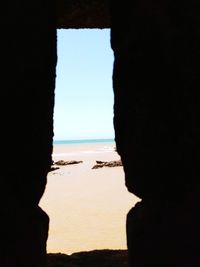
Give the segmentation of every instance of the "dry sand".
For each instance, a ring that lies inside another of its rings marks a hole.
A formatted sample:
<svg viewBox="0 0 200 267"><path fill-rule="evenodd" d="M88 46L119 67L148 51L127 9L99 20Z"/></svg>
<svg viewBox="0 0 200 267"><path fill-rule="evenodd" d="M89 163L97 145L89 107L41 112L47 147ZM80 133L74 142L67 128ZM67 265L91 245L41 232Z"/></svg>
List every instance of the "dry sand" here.
<svg viewBox="0 0 200 267"><path fill-rule="evenodd" d="M60 166L60 169L50 172L48 176L48 181L45 192L39 204L50 217L50 221L49 236L47 244L47 252L50 253L60 252L68 254L81 251L87 251L95 249L126 249L126 240L125 229L126 215L130 208L134 206L139 199L128 192L124 184L124 176L123 167L105 167L97 169L92 169L97 160L106 161L116 160L120 159L119 155L115 152L113 143L97 143L93 144L54 145L53 160L81 160L84 162L74 165Z"/></svg>

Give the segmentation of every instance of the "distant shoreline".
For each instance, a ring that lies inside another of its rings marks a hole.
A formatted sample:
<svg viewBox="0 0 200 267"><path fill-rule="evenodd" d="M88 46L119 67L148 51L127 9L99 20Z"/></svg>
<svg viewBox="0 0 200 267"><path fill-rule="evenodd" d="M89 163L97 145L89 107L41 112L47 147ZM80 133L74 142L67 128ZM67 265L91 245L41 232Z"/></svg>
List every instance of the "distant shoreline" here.
<svg viewBox="0 0 200 267"><path fill-rule="evenodd" d="M55 145L72 144L83 144L98 143L111 143L109 142L113 143L115 142L113 138L109 138L105 139L83 139L67 140L54 140L53 143Z"/></svg>
<svg viewBox="0 0 200 267"><path fill-rule="evenodd" d="M66 144L54 145L52 156L53 163L60 161L65 163L82 162L79 164L73 164L61 165L59 169L49 172L45 192L40 202L40 206L49 216L51 221L49 229L49 236L47 244L47 252L55 253L56 252L71 254L78 251L90 251L94 248L100 250L105 248L114 249L126 249L125 222L126 215L138 200L134 195L128 192L124 184L124 171L122 166L109 168L106 164L119 162L121 156L115 151L115 142L105 142L105 139L100 142L86 143ZM97 163L101 165L100 169L93 168ZM96 263L90 267L98 267ZM117 267L122 267L115 265L110 265ZM79 267L78 263L74 266Z"/></svg>

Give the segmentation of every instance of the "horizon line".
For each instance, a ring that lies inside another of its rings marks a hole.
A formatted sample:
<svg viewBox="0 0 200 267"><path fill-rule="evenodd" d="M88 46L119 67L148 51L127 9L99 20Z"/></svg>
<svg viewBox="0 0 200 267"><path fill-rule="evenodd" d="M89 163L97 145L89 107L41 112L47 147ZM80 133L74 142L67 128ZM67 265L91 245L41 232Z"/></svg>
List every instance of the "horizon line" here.
<svg viewBox="0 0 200 267"><path fill-rule="evenodd" d="M95 140L114 140L112 141L116 140L112 137L113 138L109 137L111 138L107 137L109 138L86 138L72 139L53 139L53 142L57 142L68 141L80 141Z"/></svg>

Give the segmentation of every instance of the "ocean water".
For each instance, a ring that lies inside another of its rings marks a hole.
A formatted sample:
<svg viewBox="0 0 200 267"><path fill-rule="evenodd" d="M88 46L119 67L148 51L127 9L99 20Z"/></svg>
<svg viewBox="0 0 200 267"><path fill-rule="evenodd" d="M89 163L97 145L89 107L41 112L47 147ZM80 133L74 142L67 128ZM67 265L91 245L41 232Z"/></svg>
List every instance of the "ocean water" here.
<svg viewBox="0 0 200 267"><path fill-rule="evenodd" d="M85 156L90 154L91 156L95 154L111 153L111 152L115 151L115 143L114 139L83 139L81 140L60 140L54 141L53 146L54 146L53 155L54 158L70 156Z"/></svg>
<svg viewBox="0 0 200 267"><path fill-rule="evenodd" d="M128 192L125 186L123 167L92 169L97 160L107 161L114 160L118 160L119 156L115 150L115 143L113 139L93 139L91 140L68 140L58 141L54 143L53 159L58 160L81 160L83 163L72 165L62 166L57 170L49 173L47 185L43 196L40 202L41 208L49 215L50 219L49 237L47 243L47 249L48 253L56 253L60 252L69 254L81 251L87 251L95 249L126 249L126 216L131 207L133 207L138 200L134 195Z"/></svg>
<svg viewBox="0 0 200 267"><path fill-rule="evenodd" d="M114 143L114 139L80 139L76 140L55 140L54 139L53 144L57 145L61 144L59 145L70 144L68 145L73 144L86 144L101 143Z"/></svg>

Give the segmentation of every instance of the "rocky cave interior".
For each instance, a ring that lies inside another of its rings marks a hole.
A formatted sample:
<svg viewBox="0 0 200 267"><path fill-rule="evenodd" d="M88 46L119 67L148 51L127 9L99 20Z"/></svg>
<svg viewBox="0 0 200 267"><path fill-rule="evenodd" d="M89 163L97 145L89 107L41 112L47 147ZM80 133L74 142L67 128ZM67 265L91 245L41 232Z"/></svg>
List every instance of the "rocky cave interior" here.
<svg viewBox="0 0 200 267"><path fill-rule="evenodd" d="M44 192L47 174L51 165L51 160L53 133L53 118L55 79L55 72L57 60L56 41L56 29L112 28L111 43L115 53L114 79L115 103L115 125L118 148L124 164L128 189L143 199L139 206L130 211L127 218L127 232L129 261L130 267L145 267L149 266L168 267L200 266L199 251L199 178L199 153L198 149L199 139L199 96L198 92L199 78L199 46L200 42L199 27L199 13L200 7L198 1L153 1L136 1L133 8L131 1L87 0L53 0L15 1L2 1L1 30L1 87L1 152L3 156L1 174L1 228L0 257L1 267L46 267L46 244L49 220L48 215L37 205ZM136 144L130 144L126 141L132 135L138 138ZM15 158L10 160L10 151L16 153ZM132 158L133 146L137 153L137 157ZM137 122L133 120L135 114L134 107L137 111ZM136 160L137 172L132 167ZM18 170L23 163L23 172ZM132 88L135 88L134 98ZM149 171L153 173L149 178ZM131 178L134 174L135 180Z"/></svg>

